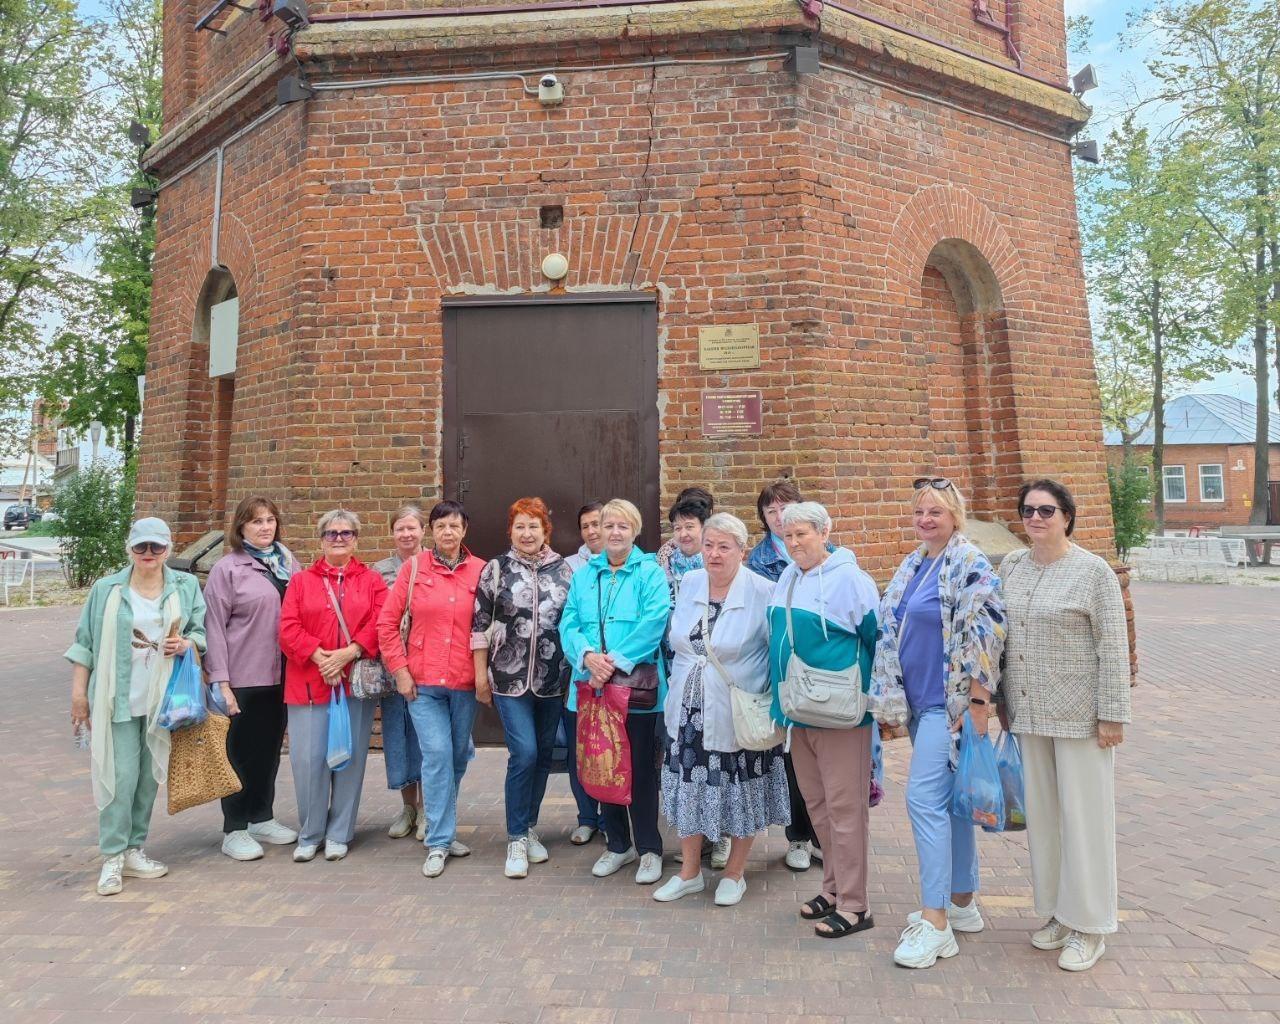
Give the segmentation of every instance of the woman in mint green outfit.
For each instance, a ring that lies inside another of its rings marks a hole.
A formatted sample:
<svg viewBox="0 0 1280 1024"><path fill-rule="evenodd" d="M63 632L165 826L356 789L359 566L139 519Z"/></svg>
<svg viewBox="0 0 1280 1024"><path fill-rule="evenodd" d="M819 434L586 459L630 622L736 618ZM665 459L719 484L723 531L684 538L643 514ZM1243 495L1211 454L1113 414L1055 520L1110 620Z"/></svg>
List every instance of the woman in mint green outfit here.
<svg viewBox="0 0 1280 1024"><path fill-rule="evenodd" d="M166 780L170 734L154 722L175 658L191 648L205 650L205 606L196 577L164 566L173 546L169 526L161 519L149 517L133 523L127 543L130 566L93 584L79 622L74 641L64 656L73 664L71 714L74 729L90 729L91 775L95 803L99 811L99 844L104 860L96 891L102 896L121 892L124 877L157 878L167 873L167 867L143 852L158 786Z"/></svg>
<svg viewBox="0 0 1280 1024"><path fill-rule="evenodd" d="M662 838L658 828L659 782L657 727L666 692L665 674L659 652L671 606L667 577L654 556L641 551L634 543L642 528L640 513L630 501L614 498L601 509L601 526L605 539L604 550L573 575L559 627L564 653L572 671L568 710L577 712L577 683L586 682L602 687L615 671L632 672L642 665L655 665L660 680L655 705L649 710L629 710L626 727L631 749L632 805L601 804L601 821L608 847L592 867L593 876L605 877L640 858L635 882L648 885L660 880L662 871Z"/></svg>

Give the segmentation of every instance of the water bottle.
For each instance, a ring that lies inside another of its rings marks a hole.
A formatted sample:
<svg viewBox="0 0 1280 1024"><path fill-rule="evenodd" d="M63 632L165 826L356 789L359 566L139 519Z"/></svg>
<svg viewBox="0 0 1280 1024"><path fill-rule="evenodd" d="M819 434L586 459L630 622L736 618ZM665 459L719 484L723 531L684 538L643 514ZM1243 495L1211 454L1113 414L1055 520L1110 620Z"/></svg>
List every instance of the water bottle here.
<svg viewBox="0 0 1280 1024"><path fill-rule="evenodd" d="M74 746L77 751L88 751L91 745L90 732L89 726L85 723L79 723L75 726L74 733Z"/></svg>

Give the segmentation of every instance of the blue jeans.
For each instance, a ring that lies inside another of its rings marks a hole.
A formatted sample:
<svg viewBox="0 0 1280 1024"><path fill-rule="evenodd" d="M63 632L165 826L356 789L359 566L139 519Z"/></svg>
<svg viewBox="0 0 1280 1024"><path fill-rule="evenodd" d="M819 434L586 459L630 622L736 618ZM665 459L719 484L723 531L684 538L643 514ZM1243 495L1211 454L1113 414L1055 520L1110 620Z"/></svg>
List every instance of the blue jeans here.
<svg viewBox="0 0 1280 1024"><path fill-rule="evenodd" d="M578 776L576 762L576 735L577 713L566 708L562 711L567 741L567 770L571 791L577 807L577 820L579 825L599 830L601 826L599 802L589 795L583 787Z"/></svg>
<svg viewBox="0 0 1280 1024"><path fill-rule="evenodd" d="M531 691L519 696L495 695L493 700L504 729L509 754L505 783L506 828L509 840L525 837L531 827L536 825L550 770L561 706L561 697L537 697Z"/></svg>
<svg viewBox="0 0 1280 1024"><path fill-rule="evenodd" d="M401 790L420 782L422 757L414 727L408 709L408 702L397 693L382 697L380 702L384 759L388 790Z"/></svg>
<svg viewBox="0 0 1280 1024"><path fill-rule="evenodd" d="M944 708L930 708L914 714L908 726L913 746L907 786L907 806L918 858L922 908L945 909L952 893L977 892L979 885L979 868L974 825L950 816L950 805L955 775L950 765L951 737L947 712Z"/></svg>
<svg viewBox="0 0 1280 1024"><path fill-rule="evenodd" d="M430 826L424 843L427 849L447 849L456 837L458 790L472 752L471 733L477 709L474 690L456 690L438 686L418 686L415 700L406 703L422 753L421 775L423 790L423 805Z"/></svg>

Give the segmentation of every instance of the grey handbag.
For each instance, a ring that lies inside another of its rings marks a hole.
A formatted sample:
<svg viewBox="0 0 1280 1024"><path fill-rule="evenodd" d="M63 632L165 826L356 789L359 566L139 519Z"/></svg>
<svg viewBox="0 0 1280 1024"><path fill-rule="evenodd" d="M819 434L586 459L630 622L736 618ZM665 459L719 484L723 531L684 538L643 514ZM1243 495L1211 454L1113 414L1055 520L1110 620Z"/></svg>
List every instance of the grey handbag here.
<svg viewBox="0 0 1280 1024"><path fill-rule="evenodd" d="M787 718L803 725L825 728L845 729L857 726L866 714L868 706L867 694L863 692L861 667L857 656L848 668L841 670L819 669L804 662L795 649L792 600L798 574L788 588L785 611L787 640L791 647L791 655L785 675L779 685L779 700L782 711Z"/></svg>

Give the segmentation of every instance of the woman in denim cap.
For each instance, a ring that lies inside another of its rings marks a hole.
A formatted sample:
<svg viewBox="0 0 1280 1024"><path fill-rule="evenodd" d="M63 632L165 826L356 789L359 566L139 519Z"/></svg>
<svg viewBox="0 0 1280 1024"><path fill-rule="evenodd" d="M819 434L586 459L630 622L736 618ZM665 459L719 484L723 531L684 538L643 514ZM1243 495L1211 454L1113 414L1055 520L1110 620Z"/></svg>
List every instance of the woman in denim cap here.
<svg viewBox="0 0 1280 1024"><path fill-rule="evenodd" d="M203 651L205 606L196 577L169 569L165 564L173 546L170 529L163 520L149 516L134 523L127 539L129 566L93 584L78 624L74 642L64 655L72 664L71 719L76 730L90 728L92 794L99 812L99 846L104 858L97 887L100 896L120 893L124 877L157 878L167 873L167 866L149 857L143 850L159 785L166 780L170 734L154 722L175 658L194 647Z"/></svg>
<svg viewBox="0 0 1280 1024"><path fill-rule="evenodd" d="M422 810L420 781L421 755L416 736L404 697L397 692L383 697L380 703L384 760L388 789L399 791L403 804L387 831L390 838L403 838L416 831L419 842L425 838L426 819ZM392 514L389 524L396 549L391 555L374 563L371 567L382 576L389 588L393 586L401 566L421 552L427 526L426 515L417 504L406 504Z"/></svg>

